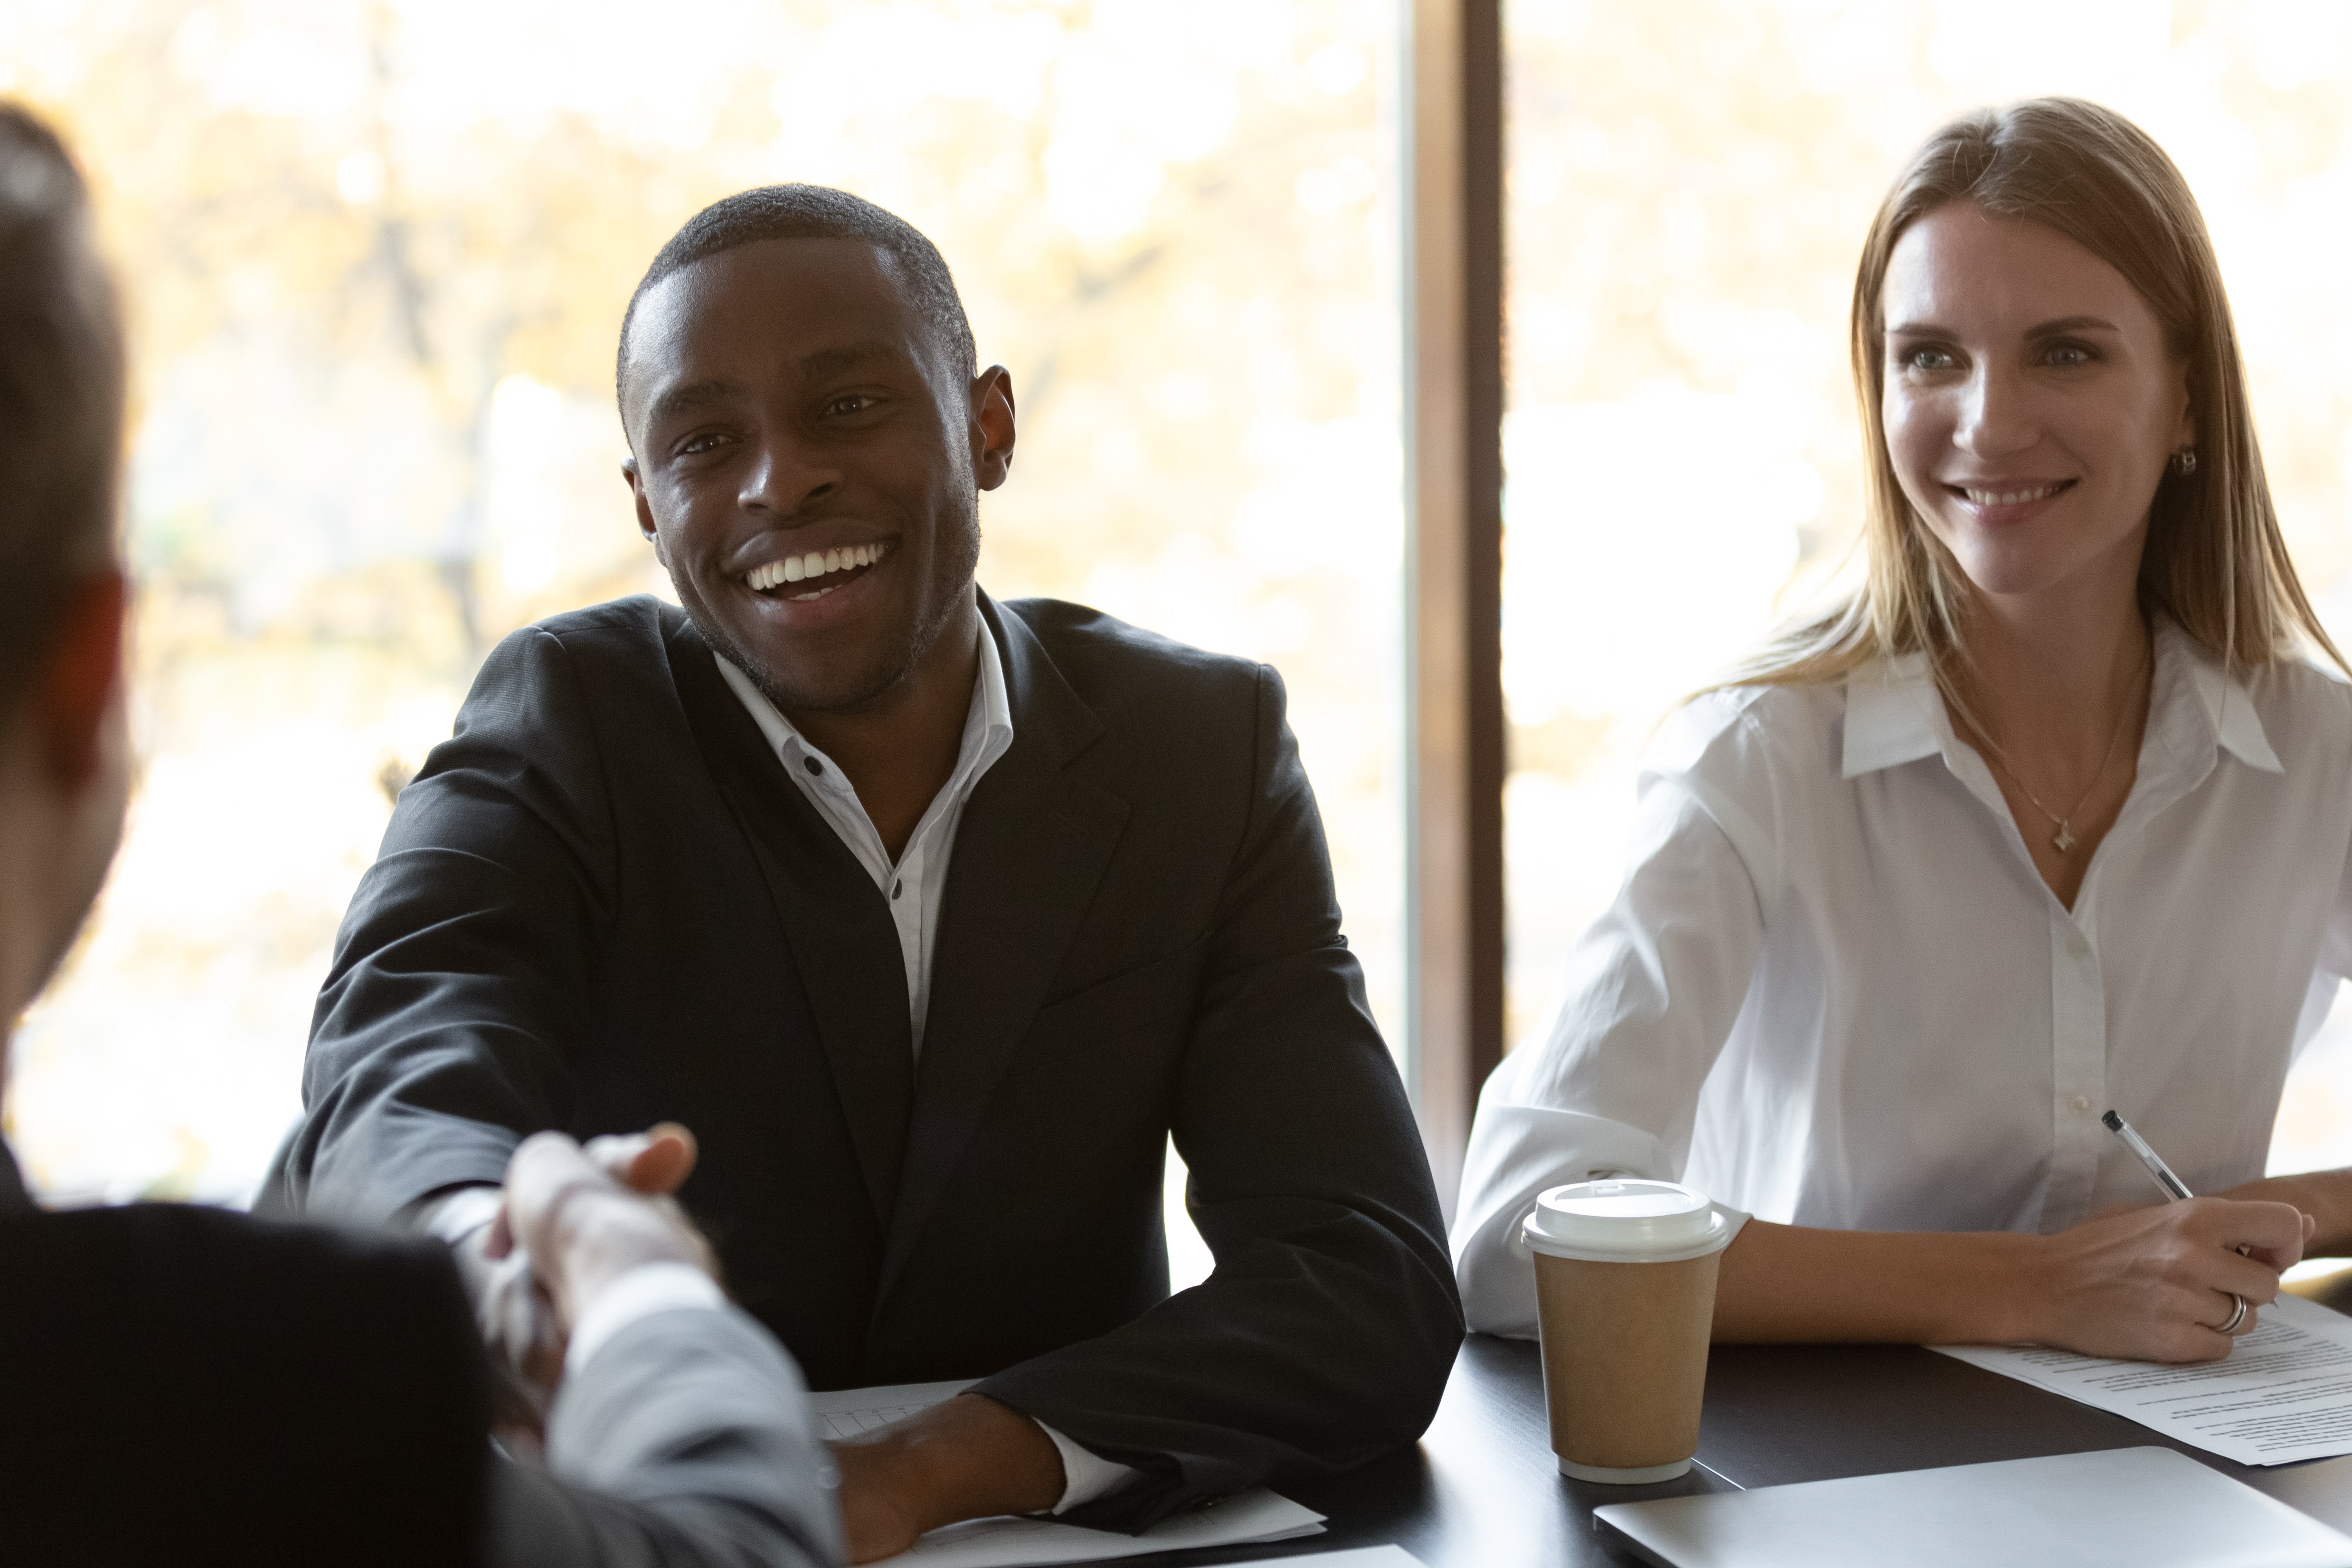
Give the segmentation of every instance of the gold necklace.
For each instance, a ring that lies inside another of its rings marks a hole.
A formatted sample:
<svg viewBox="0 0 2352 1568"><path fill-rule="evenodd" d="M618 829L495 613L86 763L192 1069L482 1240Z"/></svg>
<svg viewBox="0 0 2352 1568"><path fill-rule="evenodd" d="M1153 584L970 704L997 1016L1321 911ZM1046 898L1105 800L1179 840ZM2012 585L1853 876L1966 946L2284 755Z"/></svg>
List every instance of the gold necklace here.
<svg viewBox="0 0 2352 1568"><path fill-rule="evenodd" d="M2050 810L2029 788L2003 750L1986 732L1982 737L2000 767L2034 806L2049 818L2056 830L2051 842L2062 856L2070 852L2077 841L2071 830L2071 817L2081 811L2107 772L2133 704L2129 698L2124 704L2097 771L2072 808L2063 816ZM2130 689L2136 694L2140 674L2145 673L2152 662L2152 637L2148 645L2144 645L2143 661Z"/></svg>

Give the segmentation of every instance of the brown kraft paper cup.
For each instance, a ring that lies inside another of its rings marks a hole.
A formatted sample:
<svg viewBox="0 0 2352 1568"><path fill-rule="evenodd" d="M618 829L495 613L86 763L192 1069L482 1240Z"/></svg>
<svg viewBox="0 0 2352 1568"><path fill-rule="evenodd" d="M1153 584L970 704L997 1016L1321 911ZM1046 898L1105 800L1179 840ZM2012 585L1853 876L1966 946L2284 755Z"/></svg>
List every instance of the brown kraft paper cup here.
<svg viewBox="0 0 2352 1568"><path fill-rule="evenodd" d="M1552 1446L1566 1474L1600 1470L1582 1479L1625 1483L1668 1479L1685 1472L1696 1450L1720 1250L1674 1261L1601 1261L1535 1253L1541 1352Z"/></svg>

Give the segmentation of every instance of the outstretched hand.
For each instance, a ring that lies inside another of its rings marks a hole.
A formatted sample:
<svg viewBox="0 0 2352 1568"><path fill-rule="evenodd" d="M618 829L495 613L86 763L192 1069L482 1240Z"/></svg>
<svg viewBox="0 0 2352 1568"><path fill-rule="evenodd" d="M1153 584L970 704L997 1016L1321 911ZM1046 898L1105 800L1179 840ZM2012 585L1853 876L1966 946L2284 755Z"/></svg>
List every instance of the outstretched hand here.
<svg viewBox="0 0 2352 1568"><path fill-rule="evenodd" d="M642 1194L666 1197L674 1194L692 1173L698 1157L698 1145L690 1130L677 1122L661 1122L640 1133L604 1135L591 1139L582 1147L585 1154L622 1185Z"/></svg>
<svg viewBox="0 0 2352 1568"><path fill-rule="evenodd" d="M517 1398L541 1408L560 1381L570 1327L594 1295L634 1263L674 1258L713 1271L709 1250L669 1197L691 1173L698 1150L691 1131L677 1123L662 1123L637 1134L599 1136L582 1145L559 1133L540 1133L518 1148L510 1162L500 1210L478 1243L491 1268L481 1307L487 1338L523 1382ZM575 1194L590 1201L581 1215L566 1220L557 1213Z"/></svg>
<svg viewBox="0 0 2352 1568"><path fill-rule="evenodd" d="M716 1275L716 1261L707 1244L667 1195L690 1172L696 1153L692 1134L676 1124L663 1124L643 1134L596 1139L584 1148L560 1132L537 1133L518 1147L508 1169L504 1205L486 1244L487 1255L499 1259L519 1248L529 1256L532 1274L566 1333L604 1287L634 1268L655 1261L683 1261Z"/></svg>

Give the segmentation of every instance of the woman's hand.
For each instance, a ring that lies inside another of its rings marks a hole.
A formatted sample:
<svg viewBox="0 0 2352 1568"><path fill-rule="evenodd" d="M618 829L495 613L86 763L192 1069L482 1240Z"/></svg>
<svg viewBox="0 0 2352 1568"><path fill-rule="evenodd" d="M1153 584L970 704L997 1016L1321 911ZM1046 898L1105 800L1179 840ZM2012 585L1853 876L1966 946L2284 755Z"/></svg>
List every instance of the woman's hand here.
<svg viewBox="0 0 2352 1568"><path fill-rule="evenodd" d="M2352 1169L2336 1169L2260 1179L2211 1195L2239 1201L2265 1201L2289 1204L2316 1219L2316 1232L2306 1240L2305 1257L2342 1257L2352 1253Z"/></svg>
<svg viewBox="0 0 2352 1568"><path fill-rule="evenodd" d="M2234 1336L2219 1331L2233 1312L2232 1294L2243 1299L2250 1310L2234 1330L2241 1334L2255 1326L2254 1310L2277 1299L2280 1272L2299 1260L2315 1229L2315 1220L2287 1203L2231 1201L2210 1197L2126 1211L2098 1218L2044 1239L2032 1280L2036 1299L2026 1310L2027 1336L2038 1342L2094 1355L2175 1363L2215 1361L2228 1354Z"/></svg>

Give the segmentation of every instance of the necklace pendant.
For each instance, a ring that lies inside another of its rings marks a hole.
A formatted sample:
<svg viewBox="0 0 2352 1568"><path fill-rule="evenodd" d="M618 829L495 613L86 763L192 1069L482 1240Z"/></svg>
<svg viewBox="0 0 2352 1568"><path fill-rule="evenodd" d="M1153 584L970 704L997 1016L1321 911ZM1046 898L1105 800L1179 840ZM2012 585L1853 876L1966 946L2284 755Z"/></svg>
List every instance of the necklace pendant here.
<svg viewBox="0 0 2352 1568"><path fill-rule="evenodd" d="M2053 845L2061 854L2068 853L2077 841L2066 821L2062 819L2058 825L2058 829L2053 839Z"/></svg>

